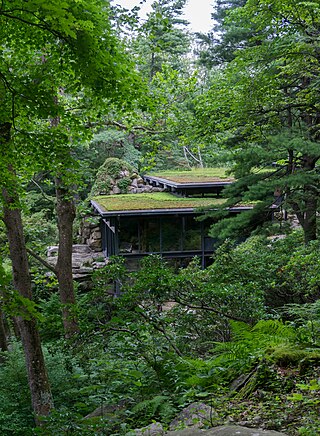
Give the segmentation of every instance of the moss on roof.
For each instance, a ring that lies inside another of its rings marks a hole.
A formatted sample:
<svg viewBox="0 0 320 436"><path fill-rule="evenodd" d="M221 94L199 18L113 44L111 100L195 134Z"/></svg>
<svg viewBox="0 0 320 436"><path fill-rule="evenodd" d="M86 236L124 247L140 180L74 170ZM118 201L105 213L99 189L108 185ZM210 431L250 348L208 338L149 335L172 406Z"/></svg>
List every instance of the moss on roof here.
<svg viewBox="0 0 320 436"><path fill-rule="evenodd" d="M178 183L194 183L198 182L201 183L207 182L230 181L234 181L234 178L227 174L228 169L221 167L214 168L196 168L189 170L179 171L181 170L160 171L148 174L148 175L165 179Z"/></svg>
<svg viewBox="0 0 320 436"><path fill-rule="evenodd" d="M128 194L118 195L96 196L92 200L99 204L106 212L117 211L140 210L167 209L200 208L206 206L206 207L219 205L226 201L224 199L210 198L194 198L178 197L166 192L158 192L154 193Z"/></svg>

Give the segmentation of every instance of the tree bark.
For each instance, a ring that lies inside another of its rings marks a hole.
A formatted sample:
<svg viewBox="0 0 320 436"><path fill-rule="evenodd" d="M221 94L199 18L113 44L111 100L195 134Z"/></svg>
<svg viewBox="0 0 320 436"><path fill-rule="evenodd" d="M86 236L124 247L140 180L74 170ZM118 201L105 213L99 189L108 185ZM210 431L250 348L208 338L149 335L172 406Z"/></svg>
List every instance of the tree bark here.
<svg viewBox="0 0 320 436"><path fill-rule="evenodd" d="M317 212L318 200L317 192L311 186L307 185L305 187L305 207L303 228L304 232L304 238L305 244L317 239L317 223L316 216ZM304 155L302 160L303 164L303 168L306 172L314 170L318 157L306 155Z"/></svg>
<svg viewBox="0 0 320 436"><path fill-rule="evenodd" d="M63 306L63 321L65 336L69 338L79 331L76 314L74 313L76 301L74 291L72 268L73 225L75 217L75 207L73 198L68 189L64 187L61 179L57 177L56 182L57 211L59 235L59 247L56 268L57 276L59 285L60 299Z"/></svg>
<svg viewBox="0 0 320 436"><path fill-rule="evenodd" d="M304 239L305 245L312 241L317 239L317 225L316 220L317 202L318 204L317 198L312 192L308 192L305 204L305 210L303 227L304 233Z"/></svg>
<svg viewBox="0 0 320 436"><path fill-rule="evenodd" d="M7 351L8 349L7 338L3 315L2 311L0 311L0 351L3 352ZM1 364L4 360L3 356L0 356L0 362Z"/></svg>
<svg viewBox="0 0 320 436"><path fill-rule="evenodd" d="M36 320L31 316L25 317L21 315L16 317L21 337L24 350L28 379L31 395L32 405L35 415L36 423L41 424L36 417L41 416L47 416L53 407L53 403L47 371L41 346L40 336L37 327ZM21 217L21 212L18 208L12 196L8 194L7 190L3 188L4 206L4 222L6 227L13 272L13 285L20 295L28 300L32 300L31 280Z"/></svg>
<svg viewBox="0 0 320 436"><path fill-rule="evenodd" d="M40 337L35 318L29 314L29 317L17 316L15 320L18 326L21 337L25 357L28 380L31 394L31 400L36 422L41 426L41 421L37 420L39 416L47 416L53 407L53 403L47 371L42 350ZM13 285L19 295L28 300L32 301L31 279L26 248L21 215L21 210L17 207L18 203L18 197L14 183L15 175L13 168L9 164L8 169L8 178L12 177L10 187L5 187L2 189L3 211L3 220L6 228L13 274ZM0 125L0 144L4 146L4 150L8 150L11 139L11 123L4 123ZM27 309L21 307L22 311Z"/></svg>

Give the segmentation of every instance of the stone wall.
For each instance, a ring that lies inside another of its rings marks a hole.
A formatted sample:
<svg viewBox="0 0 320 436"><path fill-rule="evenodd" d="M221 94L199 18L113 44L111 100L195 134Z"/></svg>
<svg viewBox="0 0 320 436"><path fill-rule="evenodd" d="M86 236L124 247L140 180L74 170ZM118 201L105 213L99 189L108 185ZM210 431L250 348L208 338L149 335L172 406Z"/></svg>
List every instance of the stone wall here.
<svg viewBox="0 0 320 436"><path fill-rule="evenodd" d="M91 215L86 217L82 219L81 224L79 230L79 243L87 245L93 252L102 252L102 238L100 226L100 220L98 216Z"/></svg>
<svg viewBox="0 0 320 436"><path fill-rule="evenodd" d="M72 269L74 279L80 281L85 279L92 274L93 271L106 265L106 261L104 257L102 252L94 251L87 245L83 244L73 244L72 259ZM57 262L58 250L58 246L50 246L47 250L47 260L51 265L55 267Z"/></svg>

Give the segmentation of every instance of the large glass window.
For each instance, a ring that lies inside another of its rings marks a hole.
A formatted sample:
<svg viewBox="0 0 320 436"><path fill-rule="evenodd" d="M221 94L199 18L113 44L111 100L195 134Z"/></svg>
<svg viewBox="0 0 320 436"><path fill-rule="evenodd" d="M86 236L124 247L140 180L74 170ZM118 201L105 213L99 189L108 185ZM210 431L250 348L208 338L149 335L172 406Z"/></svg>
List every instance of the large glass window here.
<svg viewBox="0 0 320 436"><path fill-rule="evenodd" d="M161 218L161 228L162 248L162 252L183 251L182 238L183 236L182 219L180 216L165 216Z"/></svg>
<svg viewBox="0 0 320 436"><path fill-rule="evenodd" d="M151 217L144 217L140 219L140 251L142 252L151 253L160 252L160 220L158 217L154 217L150 216Z"/></svg>
<svg viewBox="0 0 320 436"><path fill-rule="evenodd" d="M119 254L132 253L139 253L139 235L138 218L132 217L121 217L120 221L119 230Z"/></svg>
<svg viewBox="0 0 320 436"><path fill-rule="evenodd" d="M199 251L202 249L201 242L201 229L204 225L200 222L195 220L193 216L167 215L159 217L150 215L141 217L121 217L119 228L119 254L158 253L192 251ZM207 239L207 250L212 242Z"/></svg>
<svg viewBox="0 0 320 436"><path fill-rule="evenodd" d="M184 224L184 242L183 246L185 251L188 250L192 251L197 250L201 250L201 224L198 220L197 222L194 217L190 216L186 216L183 218Z"/></svg>

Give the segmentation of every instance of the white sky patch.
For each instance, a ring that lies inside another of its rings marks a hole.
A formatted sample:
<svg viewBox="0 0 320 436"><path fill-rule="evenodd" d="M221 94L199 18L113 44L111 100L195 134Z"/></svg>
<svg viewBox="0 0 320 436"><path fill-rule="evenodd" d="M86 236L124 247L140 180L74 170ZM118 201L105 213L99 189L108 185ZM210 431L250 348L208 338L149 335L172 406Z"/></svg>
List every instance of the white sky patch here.
<svg viewBox="0 0 320 436"><path fill-rule="evenodd" d="M190 22L189 29L194 32L199 32L206 33L212 29L213 23L211 19L211 15L213 11L214 0L188 0L185 9L184 18ZM139 0L113 0L113 4L118 4L123 7L130 9L141 4ZM151 5L154 0L148 0L141 5L141 17L144 18L146 17L147 13L151 11Z"/></svg>

